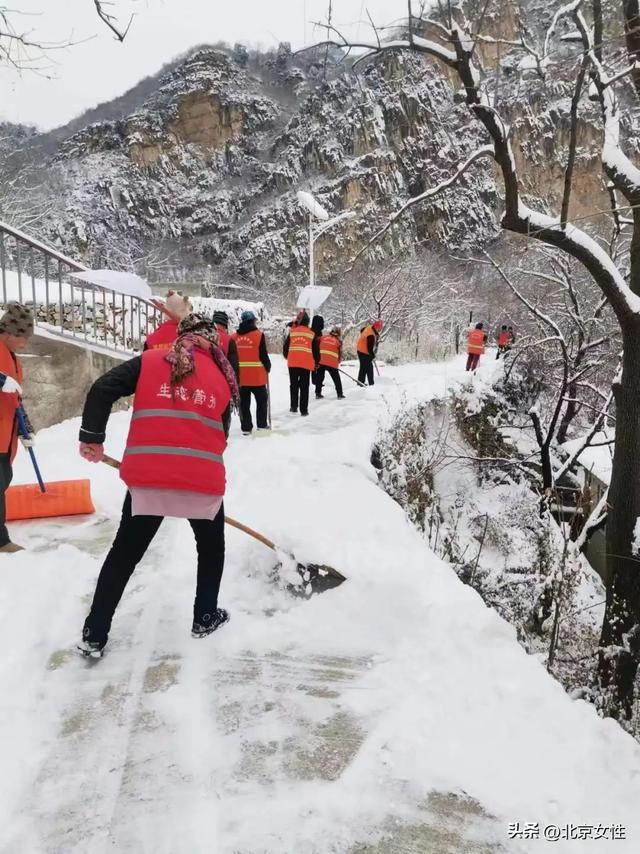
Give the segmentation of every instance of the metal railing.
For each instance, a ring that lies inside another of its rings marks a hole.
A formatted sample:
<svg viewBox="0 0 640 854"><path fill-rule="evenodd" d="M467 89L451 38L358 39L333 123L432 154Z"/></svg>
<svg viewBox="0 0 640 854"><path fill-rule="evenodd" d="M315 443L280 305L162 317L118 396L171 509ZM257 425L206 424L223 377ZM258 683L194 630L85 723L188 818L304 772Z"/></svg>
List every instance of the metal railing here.
<svg viewBox="0 0 640 854"><path fill-rule="evenodd" d="M71 343L111 354L131 355L142 350L145 338L159 323L162 315L155 306L138 297L122 294L101 286L85 283L70 277L69 273L86 271L88 268L23 232L0 221L0 278L2 306L14 299L32 308L37 333L50 337L60 338Z"/></svg>

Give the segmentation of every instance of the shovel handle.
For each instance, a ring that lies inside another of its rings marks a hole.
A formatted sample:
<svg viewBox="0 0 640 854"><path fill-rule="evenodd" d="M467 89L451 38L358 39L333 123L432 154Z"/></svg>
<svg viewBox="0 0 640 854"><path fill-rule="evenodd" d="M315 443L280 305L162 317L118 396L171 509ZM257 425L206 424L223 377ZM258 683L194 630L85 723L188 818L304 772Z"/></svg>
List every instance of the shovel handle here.
<svg viewBox="0 0 640 854"><path fill-rule="evenodd" d="M115 469L119 469L121 464L120 461L110 456L105 454L101 461Z"/></svg>
<svg viewBox="0 0 640 854"><path fill-rule="evenodd" d="M260 542L275 552L277 550L275 544L270 540L256 531L230 517L225 516L225 523L247 534ZM101 461L113 468L119 469L121 464L119 460L105 454Z"/></svg>
<svg viewBox="0 0 640 854"><path fill-rule="evenodd" d="M270 540L261 534L247 526L230 517L225 516L225 523L247 534L260 542L273 551L277 550L276 545Z"/></svg>
<svg viewBox="0 0 640 854"><path fill-rule="evenodd" d="M365 388L365 384L361 382L342 369L338 368L339 372L341 373L350 379L358 385Z"/></svg>
<svg viewBox="0 0 640 854"><path fill-rule="evenodd" d="M24 409L21 403L20 403L16 410L16 417L17 417L19 433L24 439L28 440L30 436L26 421ZM46 489L37 461L33 447L28 447L27 449L35 472L39 487L41 493L45 493Z"/></svg>

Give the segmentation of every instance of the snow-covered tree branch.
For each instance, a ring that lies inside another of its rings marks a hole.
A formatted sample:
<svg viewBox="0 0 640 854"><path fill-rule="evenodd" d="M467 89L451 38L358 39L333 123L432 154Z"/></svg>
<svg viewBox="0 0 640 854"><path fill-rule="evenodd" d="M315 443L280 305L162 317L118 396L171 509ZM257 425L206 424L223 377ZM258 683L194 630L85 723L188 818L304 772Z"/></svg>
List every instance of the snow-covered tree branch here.
<svg viewBox="0 0 640 854"><path fill-rule="evenodd" d="M626 30L626 55L604 43L601 2L593 3L594 24L587 23L583 0L559 3L538 46L522 46L524 53L535 56L536 79L550 79L558 62L556 48L571 49L576 40L562 41L561 27L572 24L578 27L583 54L572 58L579 61L582 75L589 73L601 104L603 141L601 158L604 177L614 185L610 206L616 211L615 189L623 194L632 211L633 234L626 256L617 264L596 237L570 221L576 146L574 135L564 173L564 188L559 213L553 214L556 203L550 197L534 207L523 191L523 183L512 148L513 140L508 114L498 95L502 71L497 50L492 69L480 63L478 50L487 29L486 7L478 9L475 23L468 22L461 7L450 4L428 20L410 21L402 38L359 45L365 51L358 64L373 62L386 52L407 50L428 56L454 72L462 88L467 108L483 127L492 146L504 197L501 225L505 229L545 245L576 260L590 274L610 306L618 322L624 350L622 370L614 385L616 412L616 441L609 501L611 507L607 527L607 547L611 581L601 641L600 677L603 694L602 707L609 714L630 716L633 707L634 683L640 660L640 597L637 592L637 562L631 552L636 521L640 515L640 473L637 466L637 449L640 445L640 176L640 171L623 150L621 114L625 108L616 91L630 76L640 96L640 44L637 3L623 3L620 22ZM584 87L580 78L573 94L574 129L582 104ZM341 36L334 44L347 48L357 47ZM582 368L570 374L576 382L582 381ZM493 86L493 104L488 95ZM562 397L577 398L573 392ZM614 223L619 234L620 221ZM494 10L500 21L500 9Z"/></svg>

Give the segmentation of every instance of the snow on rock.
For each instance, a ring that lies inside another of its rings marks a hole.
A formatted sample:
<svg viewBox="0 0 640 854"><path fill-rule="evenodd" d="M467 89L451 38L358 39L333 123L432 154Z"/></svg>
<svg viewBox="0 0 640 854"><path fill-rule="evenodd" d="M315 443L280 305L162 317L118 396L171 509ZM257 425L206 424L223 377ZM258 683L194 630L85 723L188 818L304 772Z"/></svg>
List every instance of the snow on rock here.
<svg viewBox="0 0 640 854"><path fill-rule="evenodd" d="M140 91L147 93L133 111L79 128L65 138L64 129L40 139L33 156L58 179L51 211L40 226L47 238L88 264L118 268L156 248L174 278L204 279L214 268L217 278L297 284L308 263L306 213L296 199L296 190L309 191L330 216L352 208L358 217L322 240L336 251L317 257L318 272L335 273L408 198L441 181L480 143L480 130L464 106L454 104L452 88L434 63L426 74L421 56L397 55L365 68L357 77L344 60L323 71L313 53L290 58L284 72L264 65L242 67L235 54L204 47L182 59L154 81L147 81ZM496 192L490 165L483 164L461 185L424 206L419 216L405 218L405 228L378 249L387 257L427 238L440 245L471 246L494 236L497 230L492 210ZM53 164L42 152L54 150Z"/></svg>
<svg viewBox="0 0 640 854"><path fill-rule="evenodd" d="M400 509L378 486L368 455L380 424L406 402L432 399L467 380L463 361L384 369L375 388L350 387L343 402L328 392L305 419L288 415L288 384L284 362L275 357L272 375L274 433L244 439L235 422L226 456L229 484L225 511L273 539L283 551L337 567L349 581L308 601L295 599L270 579L275 559L269 551L235 530L229 530L221 602L232 614L230 625L203 642L190 639L195 551L190 530L181 520L166 520L128 588L113 624L109 654L94 667L70 654L86 612L96 572L117 526L123 490L113 469L86 464L77 456L77 419L40 433L36 446L46 479L91 477L96 517L12 524L12 536L29 550L0 558L2 593L0 597L0 729L3 745L3 772L0 776L0 848L9 851L195 851L339 854L379 842L383 851L408 850L409 837L418 851L470 850L547 851L546 842L508 839L508 822L623 824L628 838L615 843L615 851L637 852L640 842L640 747L612 721L599 719L590 705L571 699L518 644L513 630L431 552ZM129 414L113 415L105 448L116 457L122 454ZM34 479L24 453L16 459L16 482ZM583 853L588 843L559 840L554 850Z"/></svg>
<svg viewBox="0 0 640 854"><path fill-rule="evenodd" d="M595 434L592 441L594 443L583 449L578 458L578 462L588 471L593 473L602 483L609 485L612 467L613 442L614 436L613 431L607 430ZM564 443L561 447L569 455L574 454L582 445L585 437L578 437Z"/></svg>

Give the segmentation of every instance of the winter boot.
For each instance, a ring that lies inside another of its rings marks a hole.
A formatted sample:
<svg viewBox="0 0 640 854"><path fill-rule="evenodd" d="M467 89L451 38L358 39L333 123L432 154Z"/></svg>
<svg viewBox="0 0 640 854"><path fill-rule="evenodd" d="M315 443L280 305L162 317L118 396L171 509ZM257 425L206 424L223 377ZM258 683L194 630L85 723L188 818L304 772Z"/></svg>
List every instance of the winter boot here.
<svg viewBox="0 0 640 854"><path fill-rule="evenodd" d="M245 436L249 436L252 434L252 430L242 430L242 435Z"/></svg>
<svg viewBox="0 0 640 854"><path fill-rule="evenodd" d="M323 399L323 394L321 393L316 393L315 395L315 399Z"/></svg>
<svg viewBox="0 0 640 854"><path fill-rule="evenodd" d="M229 621L230 617L227 611L221 608L217 608L211 620L206 622L205 624L201 624L194 621L192 627L192 637L197 638L202 638L212 633ZM206 617L211 615L205 615Z"/></svg>
<svg viewBox="0 0 640 854"><path fill-rule="evenodd" d="M94 642L86 640L83 640L77 644L77 649L85 658L94 658L94 659L103 657L104 653L104 647L105 645L98 642Z"/></svg>
<svg viewBox="0 0 640 854"><path fill-rule="evenodd" d="M24 548L17 544L10 541L4 545L0 547L0 553L15 553L24 550Z"/></svg>
<svg viewBox="0 0 640 854"><path fill-rule="evenodd" d="M346 396L343 394L339 394L338 396L337 394L337 399L342 400L343 398L344 400Z"/></svg>

